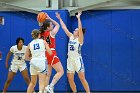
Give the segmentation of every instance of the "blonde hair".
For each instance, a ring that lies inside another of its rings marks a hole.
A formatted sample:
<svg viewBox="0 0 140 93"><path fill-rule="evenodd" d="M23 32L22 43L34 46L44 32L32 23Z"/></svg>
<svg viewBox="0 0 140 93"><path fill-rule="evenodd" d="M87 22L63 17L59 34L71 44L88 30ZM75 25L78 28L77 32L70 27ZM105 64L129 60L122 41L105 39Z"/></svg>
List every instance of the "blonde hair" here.
<svg viewBox="0 0 140 93"><path fill-rule="evenodd" d="M31 34L33 39L39 38L38 37L40 33L41 32L37 29L34 29Z"/></svg>

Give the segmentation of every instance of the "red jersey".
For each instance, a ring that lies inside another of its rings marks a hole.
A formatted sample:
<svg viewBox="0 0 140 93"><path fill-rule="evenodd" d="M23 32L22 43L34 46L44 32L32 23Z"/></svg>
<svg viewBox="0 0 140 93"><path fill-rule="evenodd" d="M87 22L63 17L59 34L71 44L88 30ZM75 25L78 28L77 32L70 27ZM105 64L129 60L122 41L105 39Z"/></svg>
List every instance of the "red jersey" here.
<svg viewBox="0 0 140 93"><path fill-rule="evenodd" d="M50 48L56 48L56 44L55 40L56 42L55 37L52 36L50 32L51 31L45 31L45 32L40 34L42 39L45 40L46 40L46 41L49 45Z"/></svg>
<svg viewBox="0 0 140 93"><path fill-rule="evenodd" d="M48 64L53 65L61 61L59 59L57 56L55 48L56 48L56 44L55 40L56 42L55 37L52 36L50 32L51 31L45 31L45 32L40 34L42 39L45 40L46 40L46 41L49 45L49 46L51 49L53 53L54 54L50 55L46 52L46 56L48 61Z"/></svg>

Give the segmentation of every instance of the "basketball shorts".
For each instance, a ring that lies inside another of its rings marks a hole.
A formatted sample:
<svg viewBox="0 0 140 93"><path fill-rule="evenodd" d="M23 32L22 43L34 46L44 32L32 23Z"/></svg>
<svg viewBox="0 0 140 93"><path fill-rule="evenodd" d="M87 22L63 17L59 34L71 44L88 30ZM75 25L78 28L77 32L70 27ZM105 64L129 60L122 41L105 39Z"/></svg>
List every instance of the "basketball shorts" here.
<svg viewBox="0 0 140 93"><path fill-rule="evenodd" d="M46 59L31 59L30 64L30 74L33 75L38 75L36 74L41 73L46 74L47 72L47 63Z"/></svg>
<svg viewBox="0 0 140 93"><path fill-rule="evenodd" d="M11 71L17 73L18 70L21 72L26 69L27 69L26 63L25 62L21 64L19 64L11 63L10 68L9 66L9 71Z"/></svg>
<svg viewBox="0 0 140 93"><path fill-rule="evenodd" d="M53 65L59 62L60 62L60 61L57 55L55 50L52 50L53 54L51 55L49 55L46 51L47 61L48 59L48 64L52 66Z"/></svg>
<svg viewBox="0 0 140 93"><path fill-rule="evenodd" d="M85 70L82 58L81 56L75 58L69 57L68 56L67 63L67 73L75 73L76 70L77 74L79 72L84 72Z"/></svg>

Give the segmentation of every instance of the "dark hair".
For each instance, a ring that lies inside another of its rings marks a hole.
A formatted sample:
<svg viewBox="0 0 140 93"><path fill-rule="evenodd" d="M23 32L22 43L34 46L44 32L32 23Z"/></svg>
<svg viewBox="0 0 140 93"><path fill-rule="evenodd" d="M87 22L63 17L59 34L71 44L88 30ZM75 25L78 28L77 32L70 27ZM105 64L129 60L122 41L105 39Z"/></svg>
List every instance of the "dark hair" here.
<svg viewBox="0 0 140 93"><path fill-rule="evenodd" d="M31 34L33 39L39 38L38 37L40 33L41 32L37 29L34 29Z"/></svg>
<svg viewBox="0 0 140 93"><path fill-rule="evenodd" d="M51 22L48 18L46 21L42 23L42 26L40 26L40 32L43 33L46 29L47 31L47 27L50 27L50 22Z"/></svg>
<svg viewBox="0 0 140 93"><path fill-rule="evenodd" d="M17 46L19 42L21 39L24 44L24 39L22 37L18 37L16 40L16 44Z"/></svg>
<svg viewBox="0 0 140 93"><path fill-rule="evenodd" d="M83 36L85 34L86 30L85 28L82 28Z"/></svg>

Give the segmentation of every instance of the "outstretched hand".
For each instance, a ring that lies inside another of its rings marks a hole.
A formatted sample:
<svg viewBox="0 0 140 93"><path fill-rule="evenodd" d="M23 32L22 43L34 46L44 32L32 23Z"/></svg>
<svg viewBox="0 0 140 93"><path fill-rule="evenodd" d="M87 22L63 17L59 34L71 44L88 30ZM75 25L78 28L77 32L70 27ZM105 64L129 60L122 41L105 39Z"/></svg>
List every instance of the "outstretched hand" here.
<svg viewBox="0 0 140 93"><path fill-rule="evenodd" d="M80 10L76 16L77 18L81 18L80 17L82 13Z"/></svg>
<svg viewBox="0 0 140 93"><path fill-rule="evenodd" d="M45 19L51 19L49 15L46 13L47 18Z"/></svg>
<svg viewBox="0 0 140 93"><path fill-rule="evenodd" d="M61 17L59 13L57 12L55 13L57 18L60 19Z"/></svg>

